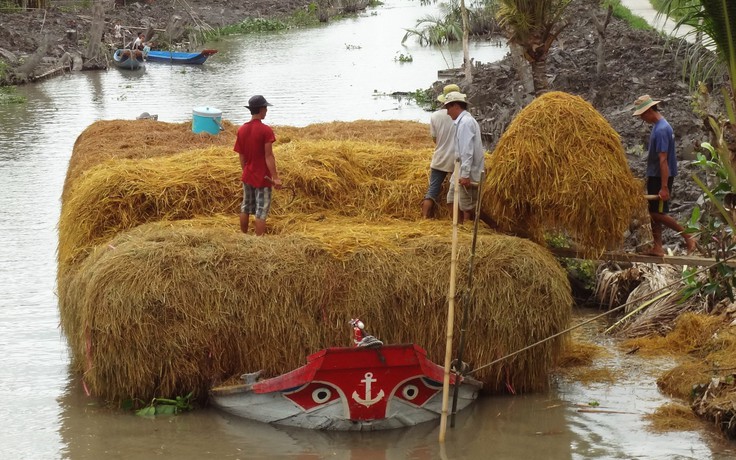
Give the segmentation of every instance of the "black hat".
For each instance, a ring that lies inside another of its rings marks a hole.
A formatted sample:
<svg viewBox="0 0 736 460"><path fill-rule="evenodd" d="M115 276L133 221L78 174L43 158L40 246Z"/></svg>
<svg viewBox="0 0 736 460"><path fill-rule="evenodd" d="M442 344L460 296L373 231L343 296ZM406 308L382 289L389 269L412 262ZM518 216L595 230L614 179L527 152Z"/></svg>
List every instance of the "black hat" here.
<svg viewBox="0 0 736 460"><path fill-rule="evenodd" d="M253 108L258 108L268 106L272 106L272 104L268 103L265 98L261 95L255 95L250 98L247 105L245 107L250 109Z"/></svg>

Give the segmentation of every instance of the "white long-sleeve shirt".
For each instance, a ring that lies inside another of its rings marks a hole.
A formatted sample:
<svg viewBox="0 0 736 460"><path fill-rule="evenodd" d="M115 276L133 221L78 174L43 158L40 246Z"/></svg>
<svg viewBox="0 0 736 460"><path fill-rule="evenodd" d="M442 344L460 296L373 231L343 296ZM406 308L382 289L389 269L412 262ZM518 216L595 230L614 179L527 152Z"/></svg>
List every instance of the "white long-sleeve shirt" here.
<svg viewBox="0 0 736 460"><path fill-rule="evenodd" d="M484 169L484 151L481 138L480 128L478 122L467 111L463 111L454 122L456 129L455 144L456 158L460 158L460 178L470 178L472 182L477 182L481 180L481 176Z"/></svg>

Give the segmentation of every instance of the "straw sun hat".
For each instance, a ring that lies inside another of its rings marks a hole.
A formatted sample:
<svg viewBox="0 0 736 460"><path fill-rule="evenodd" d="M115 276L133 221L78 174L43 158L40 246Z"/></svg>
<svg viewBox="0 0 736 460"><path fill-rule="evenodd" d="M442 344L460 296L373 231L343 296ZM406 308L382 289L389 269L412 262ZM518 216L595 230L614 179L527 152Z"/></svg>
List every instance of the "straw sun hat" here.
<svg viewBox="0 0 736 460"><path fill-rule="evenodd" d="M656 101L652 99L649 95L643 95L636 99L634 103L634 110L632 116L638 116L642 114L652 107L660 103L662 101Z"/></svg>
<svg viewBox="0 0 736 460"><path fill-rule="evenodd" d="M447 94L444 99L445 99L443 106L445 106L450 103L455 102L461 102L467 104L468 104L467 97L466 99L466 94L461 93L457 91L454 91Z"/></svg>
<svg viewBox="0 0 736 460"><path fill-rule="evenodd" d="M444 104L447 93L448 94L452 92L460 92L460 87L456 84L447 84L443 89L443 93L438 96L437 99L439 102Z"/></svg>

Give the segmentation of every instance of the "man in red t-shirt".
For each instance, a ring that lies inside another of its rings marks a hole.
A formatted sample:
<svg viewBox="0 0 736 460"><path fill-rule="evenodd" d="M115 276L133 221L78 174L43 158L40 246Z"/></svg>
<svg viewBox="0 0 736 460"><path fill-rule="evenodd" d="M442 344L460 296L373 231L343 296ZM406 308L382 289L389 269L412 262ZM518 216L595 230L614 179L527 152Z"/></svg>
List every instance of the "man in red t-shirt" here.
<svg viewBox="0 0 736 460"><path fill-rule="evenodd" d="M272 186L277 189L281 189L281 182L279 178L272 146L275 141L273 130L262 122L267 113L267 107L272 105L261 95L257 95L250 98L247 107L250 111L252 116L251 120L243 124L238 130L234 149L239 155L242 170L243 194L240 216L240 225L242 233L247 233L251 214L255 215L255 234L259 236L264 234L266 229L266 218L270 209Z"/></svg>

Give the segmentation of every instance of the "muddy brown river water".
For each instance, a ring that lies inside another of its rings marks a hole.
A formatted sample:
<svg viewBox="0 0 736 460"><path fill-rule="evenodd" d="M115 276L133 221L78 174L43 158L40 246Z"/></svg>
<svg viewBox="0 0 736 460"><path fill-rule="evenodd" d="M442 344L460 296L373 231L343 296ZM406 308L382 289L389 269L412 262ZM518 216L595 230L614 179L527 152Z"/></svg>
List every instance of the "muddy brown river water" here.
<svg viewBox="0 0 736 460"><path fill-rule="evenodd" d="M405 28L415 27L416 19L436 11L409 0L396 0L366 14L312 30L231 38L208 45L221 51L202 67L176 67L149 63L144 71L126 73L116 70L70 75L19 89L28 103L0 107L0 354L0 459L146 459L150 458L315 459L477 459L594 459L717 459L734 458L735 454L704 426L696 431L654 434L648 431L643 416L668 400L657 391L652 378L638 368L659 366L616 356L599 365L628 369L617 384L581 384L560 379L553 382L547 394L485 398L458 416L456 427L448 433L446 445L438 445L438 427L431 423L404 430L375 433L330 433L278 428L236 419L208 408L177 416L148 419L104 407L84 394L78 376L70 374L67 347L60 331L55 291L57 228L63 181L75 139L91 123L98 119L133 118L146 111L163 121L190 121L194 107L208 106L220 109L224 118L238 124L249 118L244 105L251 94L262 93L274 104L267 121L272 124L302 126L317 122L364 119L405 119L427 122L430 115L406 100L387 97L387 93L427 88L437 79L437 70L460 65L461 48L424 48L411 41L404 47L400 43ZM471 46L471 55L482 62L494 61L507 51L487 41ZM623 414L583 413L578 409L592 400ZM412 63L397 62L398 54L412 55ZM138 133L121 133L135 139Z"/></svg>

